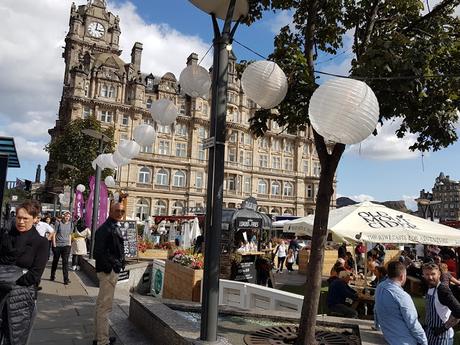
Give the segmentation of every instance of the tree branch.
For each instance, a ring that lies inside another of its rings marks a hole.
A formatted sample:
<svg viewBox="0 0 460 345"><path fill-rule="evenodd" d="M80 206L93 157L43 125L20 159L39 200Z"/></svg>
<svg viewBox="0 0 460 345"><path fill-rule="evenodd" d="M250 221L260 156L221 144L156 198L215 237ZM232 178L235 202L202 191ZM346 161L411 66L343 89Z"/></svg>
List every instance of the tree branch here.
<svg viewBox="0 0 460 345"><path fill-rule="evenodd" d="M316 28L316 18L318 10L318 0L310 1L310 6L308 7L307 26L305 33L305 49L304 53L306 57L308 66L310 70L310 74L314 77L314 51L315 39L314 35Z"/></svg>
<svg viewBox="0 0 460 345"><path fill-rule="evenodd" d="M433 8L433 10L412 23L401 32L404 34L410 31L421 24L422 23L434 17L444 10L449 6L456 6L460 4L460 0L443 0L443 1Z"/></svg>

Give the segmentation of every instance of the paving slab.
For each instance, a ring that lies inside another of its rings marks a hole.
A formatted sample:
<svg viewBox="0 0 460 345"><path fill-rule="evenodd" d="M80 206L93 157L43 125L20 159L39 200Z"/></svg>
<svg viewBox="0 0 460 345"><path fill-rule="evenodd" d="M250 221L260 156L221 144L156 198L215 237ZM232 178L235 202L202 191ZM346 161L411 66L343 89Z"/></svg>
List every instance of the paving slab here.
<svg viewBox="0 0 460 345"><path fill-rule="evenodd" d="M94 337L94 316L95 302L99 289L81 272L69 271L70 285L64 285L59 265L55 281L50 281L50 262L42 277L41 285L42 289L38 294L37 307L37 317L34 324L30 345L41 345L45 344L52 345L91 345ZM152 345L142 333L128 320L129 300L129 292L123 284L118 284L116 289L113 309L109 320L111 336L117 337L116 345Z"/></svg>

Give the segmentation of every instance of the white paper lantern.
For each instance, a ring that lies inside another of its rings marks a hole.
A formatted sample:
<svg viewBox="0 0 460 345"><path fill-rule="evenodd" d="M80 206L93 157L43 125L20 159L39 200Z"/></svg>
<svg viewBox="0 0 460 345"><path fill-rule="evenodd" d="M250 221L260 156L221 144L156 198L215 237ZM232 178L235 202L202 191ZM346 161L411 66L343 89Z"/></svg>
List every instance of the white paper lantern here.
<svg viewBox="0 0 460 345"><path fill-rule="evenodd" d="M139 144L139 145L144 146L152 145L155 139L155 131L153 127L147 124L142 124L134 128L133 135L134 140Z"/></svg>
<svg viewBox="0 0 460 345"><path fill-rule="evenodd" d="M104 180L105 183L107 187L114 187L115 185L115 181L113 177L111 176L107 176Z"/></svg>
<svg viewBox="0 0 460 345"><path fill-rule="evenodd" d="M76 190L82 193L86 190L85 186L81 184L79 184L78 186L77 184Z"/></svg>
<svg viewBox="0 0 460 345"><path fill-rule="evenodd" d="M227 11L229 7L230 0L218 0L220 1L212 0L190 0L190 2L200 9L210 14L215 14L217 18L224 19L226 18ZM246 17L248 13L249 9L249 5L247 0L235 0L235 7L232 19L235 21L242 17Z"/></svg>
<svg viewBox="0 0 460 345"><path fill-rule="evenodd" d="M247 66L242 75L241 82L243 90L247 97L263 108L268 109L275 107L283 100L286 95L288 88L287 78L281 68L274 61L267 61L257 61Z"/></svg>
<svg viewBox="0 0 460 345"><path fill-rule="evenodd" d="M192 97L199 97L208 98L210 90L211 85L211 81L209 73L206 69L201 66L197 65L188 65L181 73L179 79L179 83L182 91L188 95Z"/></svg>
<svg viewBox="0 0 460 345"><path fill-rule="evenodd" d="M375 130L379 117L379 106L377 98L369 86L364 82L348 78L335 78L327 81L318 88L312 95L309 106L309 116L311 124L316 131L326 139L337 143L350 144L354 144L360 142L366 138Z"/></svg>
<svg viewBox="0 0 460 345"><path fill-rule="evenodd" d="M118 167L129 164L131 160L122 156L118 150L116 150L113 154L113 156L112 157L114 162Z"/></svg>
<svg viewBox="0 0 460 345"><path fill-rule="evenodd" d="M133 158L140 153L140 145L134 141L130 140L127 140L119 143L118 149L119 153L125 158L129 159Z"/></svg>
<svg viewBox="0 0 460 345"><path fill-rule="evenodd" d="M101 155L102 157L102 161L105 169L115 169L117 168L117 164L113 161L113 155L110 153Z"/></svg>
<svg viewBox="0 0 460 345"><path fill-rule="evenodd" d="M161 99L152 103L151 110L152 119L162 125L171 125L176 119L178 115L178 110L172 101L165 99Z"/></svg>

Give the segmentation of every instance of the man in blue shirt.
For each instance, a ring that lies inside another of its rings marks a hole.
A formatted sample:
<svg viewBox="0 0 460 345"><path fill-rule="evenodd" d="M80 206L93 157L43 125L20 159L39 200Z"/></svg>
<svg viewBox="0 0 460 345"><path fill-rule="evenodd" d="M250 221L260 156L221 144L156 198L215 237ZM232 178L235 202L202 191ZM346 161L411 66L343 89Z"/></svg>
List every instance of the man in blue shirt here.
<svg viewBox="0 0 460 345"><path fill-rule="evenodd" d="M406 281L406 270L405 265L398 261L388 263L388 279L380 283L377 287L375 295L375 323L380 326L386 341L391 345L427 345L428 343L424 330L418 321L418 317L416 309L410 295L405 292L402 287Z"/></svg>
<svg viewBox="0 0 460 345"><path fill-rule="evenodd" d="M330 311L340 315L344 317L355 318L359 317L357 311L347 304L347 299L351 302L356 300L358 297L356 291L351 288L348 284L350 280L352 273L342 269L339 273L337 279L332 280L329 287L327 299L327 304Z"/></svg>

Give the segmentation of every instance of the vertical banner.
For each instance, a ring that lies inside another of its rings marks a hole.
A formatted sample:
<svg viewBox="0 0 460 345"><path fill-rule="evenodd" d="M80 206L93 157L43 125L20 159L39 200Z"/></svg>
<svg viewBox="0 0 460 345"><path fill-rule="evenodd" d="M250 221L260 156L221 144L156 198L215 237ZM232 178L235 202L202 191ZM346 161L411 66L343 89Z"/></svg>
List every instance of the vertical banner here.
<svg viewBox="0 0 460 345"><path fill-rule="evenodd" d="M104 223L108 216L108 191L107 187L103 181L100 182L99 195L98 220L96 228L100 226L103 222ZM87 227L91 228L94 197L95 181L95 177L91 176L89 181L90 193L87 201L85 207L86 210L85 215L85 223Z"/></svg>
<svg viewBox="0 0 460 345"><path fill-rule="evenodd" d="M102 224L104 223L108 216L108 190L106 185L102 180L100 183L99 207L98 210L99 210L98 215L98 227Z"/></svg>
<svg viewBox="0 0 460 345"><path fill-rule="evenodd" d="M91 176L89 180L89 185L90 191L85 207L86 212L85 213L85 223L86 227L91 228L92 222L92 217L93 203L94 197L95 177Z"/></svg>
<svg viewBox="0 0 460 345"><path fill-rule="evenodd" d="M76 189L75 196L74 206L73 213L73 218L75 221L83 217L83 204L84 202L83 193L77 190Z"/></svg>

